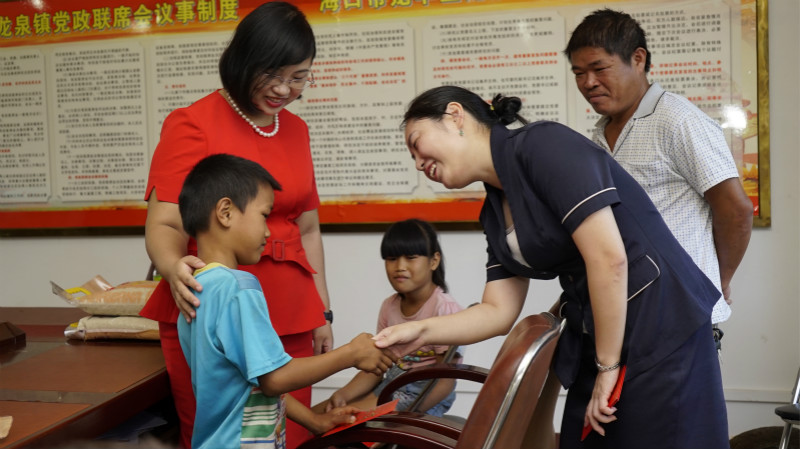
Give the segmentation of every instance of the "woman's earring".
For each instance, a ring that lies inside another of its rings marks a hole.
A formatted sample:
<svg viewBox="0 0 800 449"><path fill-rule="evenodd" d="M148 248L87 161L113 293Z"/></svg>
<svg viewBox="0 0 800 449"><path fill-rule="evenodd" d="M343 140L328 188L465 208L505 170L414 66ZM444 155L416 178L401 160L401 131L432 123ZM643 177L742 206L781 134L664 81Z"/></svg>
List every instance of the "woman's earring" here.
<svg viewBox="0 0 800 449"><path fill-rule="evenodd" d="M459 132L459 136L463 137L464 136L464 132L463 129L460 129Z"/></svg>

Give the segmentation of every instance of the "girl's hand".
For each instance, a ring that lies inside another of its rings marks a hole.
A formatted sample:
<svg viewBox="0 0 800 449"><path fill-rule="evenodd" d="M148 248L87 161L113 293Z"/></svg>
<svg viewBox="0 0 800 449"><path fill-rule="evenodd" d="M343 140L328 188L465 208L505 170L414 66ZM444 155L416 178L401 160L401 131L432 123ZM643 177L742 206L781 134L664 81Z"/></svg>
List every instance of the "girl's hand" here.
<svg viewBox="0 0 800 449"><path fill-rule="evenodd" d="M327 413L335 408L343 407L347 405L347 401L342 394L338 390L331 395L326 405L325 410Z"/></svg>
<svg viewBox="0 0 800 449"><path fill-rule="evenodd" d="M584 426L589 425L597 432L601 435L605 437L605 432L601 424L606 424L614 421L618 418L613 414L618 410L614 407L609 407L608 402L620 374L620 369L618 368L613 370L604 372L599 372L597 376L591 398L586 411L584 422Z"/></svg>
<svg viewBox="0 0 800 449"><path fill-rule="evenodd" d="M205 266L205 262L195 256L187 255L178 260L173 268L171 275L166 278L170 285L171 292L176 305L189 324L196 314L194 309L200 306L200 301L192 291L202 291L202 286L193 276L194 271Z"/></svg>
<svg viewBox="0 0 800 449"><path fill-rule="evenodd" d="M423 328L419 321L412 321L401 324L392 326L385 328L374 337L375 345L379 348L385 348L391 351L395 356L395 358L399 358L421 347L425 344L422 338Z"/></svg>
<svg viewBox="0 0 800 449"><path fill-rule="evenodd" d="M355 407L348 406L346 407L338 407L324 413L318 414L315 413L312 420L309 424L309 430L316 435L322 434L341 424L349 424L355 421L355 415L361 411Z"/></svg>

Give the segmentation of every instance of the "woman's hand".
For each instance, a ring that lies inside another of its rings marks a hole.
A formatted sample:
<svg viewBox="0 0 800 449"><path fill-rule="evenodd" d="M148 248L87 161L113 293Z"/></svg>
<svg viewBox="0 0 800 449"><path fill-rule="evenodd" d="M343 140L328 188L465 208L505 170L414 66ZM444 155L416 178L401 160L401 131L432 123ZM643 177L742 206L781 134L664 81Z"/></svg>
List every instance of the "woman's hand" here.
<svg viewBox="0 0 800 449"><path fill-rule="evenodd" d="M610 371L599 372L597 376L591 398L587 407L584 422L584 426L589 425L597 432L601 435L605 436L605 431L601 425L615 421L617 419L614 415L616 408L608 406L608 402L620 374L620 369L618 368Z"/></svg>
<svg viewBox="0 0 800 449"><path fill-rule="evenodd" d="M425 343L422 338L422 334L424 329L420 321L411 321L405 323L384 328L383 330L373 337L375 344L378 348L385 348L392 352L397 359L423 346Z"/></svg>
<svg viewBox="0 0 800 449"><path fill-rule="evenodd" d="M159 201L154 189L148 200L148 209L145 227L145 245L149 258L161 274L164 280L169 283L172 296L178 308L189 323L195 315L194 307L199 306L199 301L189 288L199 291L203 288L193 277L193 271L206 265L202 260L194 256L186 255L189 238L183 228L178 205L174 203Z"/></svg>
<svg viewBox="0 0 800 449"><path fill-rule="evenodd" d="M314 355L322 354L330 351L333 347L333 337L331 324L326 321L326 324L312 330L313 342Z"/></svg>
<svg viewBox="0 0 800 449"><path fill-rule="evenodd" d="M196 316L195 308L200 306L200 301L194 294L192 290L199 292L202 291L202 286L193 276L194 271L205 266L205 262L195 256L187 255L178 260L173 268L172 273L166 280L169 282L172 295L176 305L188 323Z"/></svg>

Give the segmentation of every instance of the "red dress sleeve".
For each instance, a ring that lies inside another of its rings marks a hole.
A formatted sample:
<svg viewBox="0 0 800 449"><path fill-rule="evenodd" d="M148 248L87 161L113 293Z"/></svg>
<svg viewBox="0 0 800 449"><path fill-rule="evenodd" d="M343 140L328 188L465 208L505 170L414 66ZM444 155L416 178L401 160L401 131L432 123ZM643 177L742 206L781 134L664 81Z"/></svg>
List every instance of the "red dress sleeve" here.
<svg viewBox="0 0 800 449"><path fill-rule="evenodd" d="M161 138L154 153L151 161L145 200L147 200L155 189L158 200L177 204L179 195L186 175L197 162L208 154L208 143L205 133L195 124L199 122L193 118L190 108L182 108L174 111L167 116L162 126ZM162 322L176 322L179 314L167 282L162 280L140 312L140 316ZM196 244L192 238L187 253L196 254Z"/></svg>
<svg viewBox="0 0 800 449"><path fill-rule="evenodd" d="M155 188L159 200L177 204L184 179L193 166L201 159L209 154L208 149L208 140L204 132L196 126L197 121L191 117L191 109L184 108L173 111L165 120L162 127L161 138L152 157L146 191L145 200L147 200Z"/></svg>

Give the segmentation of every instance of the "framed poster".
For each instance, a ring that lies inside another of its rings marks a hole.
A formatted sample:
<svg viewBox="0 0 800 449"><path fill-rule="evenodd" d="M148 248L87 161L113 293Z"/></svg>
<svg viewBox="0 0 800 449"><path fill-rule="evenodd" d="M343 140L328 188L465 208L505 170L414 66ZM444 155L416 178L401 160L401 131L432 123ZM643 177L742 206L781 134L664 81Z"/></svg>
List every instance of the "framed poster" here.
<svg viewBox="0 0 800 449"><path fill-rule="evenodd" d="M420 217L436 223L440 229L476 229L484 192L479 184L450 192L415 171L399 127L406 104L420 91L442 84L459 84L489 98L499 93L521 97L524 117L559 121L585 133L597 118L576 90L563 50L571 30L590 11L606 6L630 12L645 27L654 59L650 79L689 98L723 126L746 191L753 202L755 226L770 225L767 0L622 0L615 2L547 0L290 0L302 9L315 29L318 51L313 67L316 83L289 107L309 124L323 229L330 231L376 229L401 218ZM0 235L93 234L141 234L147 211L143 199L150 162L164 118L170 111L189 104L220 87L215 65L237 22L261 2L253 0L146 1L136 0L101 0L57 1L0 0L0 218Z"/></svg>

